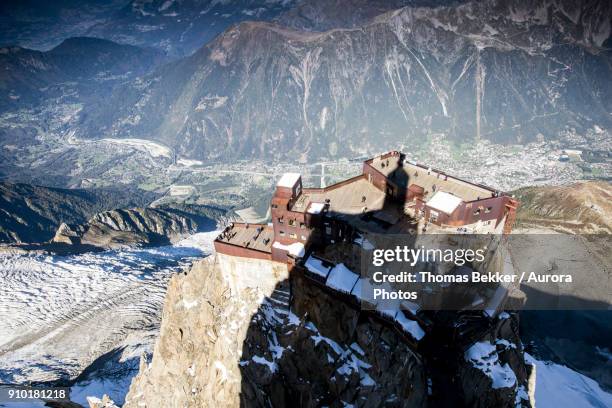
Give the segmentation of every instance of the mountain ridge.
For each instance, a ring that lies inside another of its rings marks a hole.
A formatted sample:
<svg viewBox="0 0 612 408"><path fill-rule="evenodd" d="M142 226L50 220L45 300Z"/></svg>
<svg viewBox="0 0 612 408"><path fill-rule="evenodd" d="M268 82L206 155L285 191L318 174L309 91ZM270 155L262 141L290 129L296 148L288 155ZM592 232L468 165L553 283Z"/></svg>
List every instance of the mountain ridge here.
<svg viewBox="0 0 612 408"><path fill-rule="evenodd" d="M63 41L55 47L47 51L39 51L17 46L7 46L0 49L0 63L4 68L0 73L0 88L4 91L0 101L0 109L6 111L26 107L36 107L46 99L75 97L80 101L90 99L95 95L108 93L115 84L124 80L128 80L147 73L154 67L162 63L166 59L159 51L152 49L120 44L107 40L89 37L72 37Z"/></svg>
<svg viewBox="0 0 612 408"><path fill-rule="evenodd" d="M0 211L3 215L0 225L0 242L25 242L32 243L49 241L53 237L58 227L62 222L69 223L77 223L84 222L97 212L117 207L146 205L158 196L153 193L139 192L135 194L133 188L122 191L110 189L88 190L52 188L19 183L0 182Z"/></svg>
<svg viewBox="0 0 612 408"><path fill-rule="evenodd" d="M311 32L283 27L273 22L243 22L228 29L191 56L165 66L154 73L118 90L108 107L86 107L76 132L83 137L129 137L152 138L174 147L179 154L196 159L219 160L234 157L279 159L297 156L301 159L357 155L372 147L372 140L381 138L390 146L415 141L431 133L448 133L457 140L488 138L499 143L524 143L541 134L550 139L571 128L583 131L595 125L610 126L609 103L602 95L612 92L612 84L606 79L611 70L611 52L598 44L603 36L609 37L609 27L602 23L597 29L583 30L581 24L573 24L561 11L549 12L555 29L546 29L546 20L520 14L501 20L484 5L469 3L453 8L404 8L381 15L359 28ZM474 33L474 27L489 32L486 36ZM464 26L447 26L454 19ZM571 37L571 44L555 43ZM581 64L581 72L570 67ZM468 17L479 19L476 25ZM512 42L498 40L511 37Z"/></svg>

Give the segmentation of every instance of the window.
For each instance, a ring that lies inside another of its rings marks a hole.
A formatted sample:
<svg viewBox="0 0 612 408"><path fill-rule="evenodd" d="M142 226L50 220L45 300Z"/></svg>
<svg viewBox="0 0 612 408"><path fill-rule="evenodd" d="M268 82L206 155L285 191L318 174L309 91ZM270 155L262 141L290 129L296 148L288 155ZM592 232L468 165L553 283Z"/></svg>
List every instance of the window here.
<svg viewBox="0 0 612 408"><path fill-rule="evenodd" d="M279 217L278 220L279 223L282 224L284 223L284 221L282 217Z"/></svg>
<svg viewBox="0 0 612 408"><path fill-rule="evenodd" d="M277 209L278 207L278 205L277 204L273 204L271 205L272 209Z"/></svg>
<svg viewBox="0 0 612 408"><path fill-rule="evenodd" d="M332 234L332 230L330 226L326 226L325 229L325 231L326 235L330 235Z"/></svg>
<svg viewBox="0 0 612 408"><path fill-rule="evenodd" d="M302 241L306 241L307 239L308 238L304 235L301 235L301 239Z"/></svg>
<svg viewBox="0 0 612 408"><path fill-rule="evenodd" d="M431 211L430 214L429 222L435 223L438 219L439 213L435 212L436 211Z"/></svg>
<svg viewBox="0 0 612 408"><path fill-rule="evenodd" d="M285 236L285 232L283 231L279 231L279 235L281 236Z"/></svg>
<svg viewBox="0 0 612 408"><path fill-rule="evenodd" d="M295 233L291 233L290 232L289 237L293 239L297 239L297 235Z"/></svg>
<svg viewBox="0 0 612 408"><path fill-rule="evenodd" d="M485 213L490 213L492 211L492 207L488 207L485 209Z"/></svg>
<svg viewBox="0 0 612 408"><path fill-rule="evenodd" d="M301 222L300 223L300 229L304 229L306 228L305 223Z"/></svg>
<svg viewBox="0 0 612 408"><path fill-rule="evenodd" d="M295 225L295 221L294 219L290 219L288 223L289 226L293 226Z"/></svg>
<svg viewBox="0 0 612 408"><path fill-rule="evenodd" d="M472 214L476 216L480 214L480 209L477 209L473 212L474 213Z"/></svg>

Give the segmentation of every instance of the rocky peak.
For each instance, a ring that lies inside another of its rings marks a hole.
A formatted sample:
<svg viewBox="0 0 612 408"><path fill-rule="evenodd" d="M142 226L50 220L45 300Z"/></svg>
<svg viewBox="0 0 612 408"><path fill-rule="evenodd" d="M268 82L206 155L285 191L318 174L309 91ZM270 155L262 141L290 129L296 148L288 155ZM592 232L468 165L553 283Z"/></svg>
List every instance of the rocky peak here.
<svg viewBox="0 0 612 408"><path fill-rule="evenodd" d="M467 405L529 406L527 387L529 371L525 365L518 330L518 315L505 313L487 323L489 328L470 343L450 343L443 325L423 338L418 346L392 327L360 311L299 276L290 277L284 264L217 254L194 265L190 273L171 278L166 297L160 334L150 363L143 362L126 398L126 407L161 406L169 399L182 406L341 406L345 404L368 407L386 406L409 407L431 403L437 406L456 406L460 400Z"/></svg>

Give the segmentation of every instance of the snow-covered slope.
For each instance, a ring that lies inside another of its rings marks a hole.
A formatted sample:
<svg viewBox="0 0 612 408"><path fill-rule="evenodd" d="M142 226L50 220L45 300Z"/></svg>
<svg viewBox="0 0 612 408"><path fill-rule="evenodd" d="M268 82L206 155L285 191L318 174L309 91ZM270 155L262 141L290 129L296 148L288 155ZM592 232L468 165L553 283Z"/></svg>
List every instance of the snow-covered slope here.
<svg viewBox="0 0 612 408"><path fill-rule="evenodd" d="M579 407L592 407L603 408L612 406L612 394L603 391L597 382L565 366L549 362L540 361L535 359L530 355L526 355L526 361L536 366L536 380L535 401L538 408Z"/></svg>
<svg viewBox="0 0 612 408"><path fill-rule="evenodd" d="M73 256L0 256L0 382L17 383L40 381L72 380L101 356L108 353L108 358L117 353L116 361L121 362L137 359L142 352L148 352L158 331L161 309L169 277L188 266L195 259L211 253L213 240L217 231L195 234L173 246L92 253ZM84 397L92 386L90 375L79 378L79 387L75 388L75 394ZM122 380L119 374L119 384L129 385L129 378Z"/></svg>

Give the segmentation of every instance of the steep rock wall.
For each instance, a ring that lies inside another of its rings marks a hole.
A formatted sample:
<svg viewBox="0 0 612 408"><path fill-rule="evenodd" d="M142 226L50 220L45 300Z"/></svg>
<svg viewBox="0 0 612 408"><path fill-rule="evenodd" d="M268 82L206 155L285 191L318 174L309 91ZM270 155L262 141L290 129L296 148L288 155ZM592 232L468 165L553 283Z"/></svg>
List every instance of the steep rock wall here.
<svg viewBox="0 0 612 408"><path fill-rule="evenodd" d="M408 343L397 330L371 315L354 308L298 274L289 275L284 264L217 254L195 264L189 273L173 277L168 288L160 334L151 363L141 360L140 374L132 381L125 407L175 407L343 406L347 404L366 407L479 406L530 407L529 368L525 364L518 330L518 314L506 313L491 319L479 315L467 316L450 312L428 316L436 322L417 347ZM479 328L476 334L454 340L451 334L469 326Z"/></svg>

